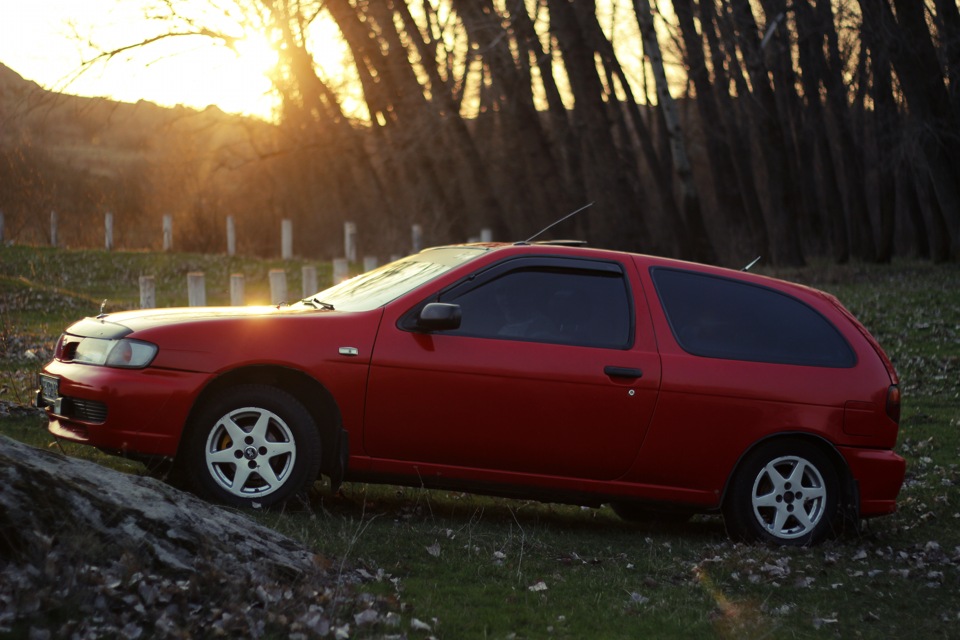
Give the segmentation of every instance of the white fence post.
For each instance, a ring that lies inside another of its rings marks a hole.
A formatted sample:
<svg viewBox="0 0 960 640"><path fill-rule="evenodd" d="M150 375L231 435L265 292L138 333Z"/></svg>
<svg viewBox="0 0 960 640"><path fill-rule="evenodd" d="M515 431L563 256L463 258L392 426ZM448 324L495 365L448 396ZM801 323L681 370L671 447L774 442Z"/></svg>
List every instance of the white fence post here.
<svg viewBox="0 0 960 640"><path fill-rule="evenodd" d="M480 236L480 241L484 243L489 243L493 241L493 236L492 229L488 228L482 228Z"/></svg>
<svg viewBox="0 0 960 640"><path fill-rule="evenodd" d="M287 301L287 288L286 273L284 269L270 269L269 274L269 279L271 294L271 304L278 305Z"/></svg>
<svg viewBox="0 0 960 640"><path fill-rule="evenodd" d="M114 220L112 212L106 212L104 220L105 236L105 247L106 251L112 251L114 246L114 233L113 235L114 228L113 224Z"/></svg>
<svg viewBox="0 0 960 640"><path fill-rule="evenodd" d="M155 280L153 276L139 276L140 304L140 309L156 308L156 297Z"/></svg>
<svg viewBox="0 0 960 640"><path fill-rule="evenodd" d="M307 265L302 267L302 293L304 298L312 295L318 291L317 282L316 266Z"/></svg>
<svg viewBox="0 0 960 640"><path fill-rule="evenodd" d="M205 278L203 272L191 272L187 274L188 294L188 305L192 307L197 306L206 306Z"/></svg>
<svg viewBox="0 0 960 640"><path fill-rule="evenodd" d="M423 232L422 225L418 224L414 224L411 229L412 241L412 253L417 253L422 250L423 238Z"/></svg>
<svg viewBox="0 0 960 640"><path fill-rule="evenodd" d="M288 219L283 219L281 229L282 259L287 260L291 259L293 254L292 245L292 221Z"/></svg>
<svg viewBox="0 0 960 640"><path fill-rule="evenodd" d="M227 249L228 256L234 256L236 251L236 236L234 218L232 215L226 218Z"/></svg>
<svg viewBox="0 0 960 640"><path fill-rule="evenodd" d="M173 229L173 225L172 216L169 214L164 214L162 220L162 235L163 251L169 251L172 249Z"/></svg>
<svg viewBox="0 0 960 640"><path fill-rule="evenodd" d="M58 216L56 211L50 211L50 230L51 246L56 247L58 244Z"/></svg>
<svg viewBox="0 0 960 640"><path fill-rule="evenodd" d="M335 258L333 261L333 284L335 285L348 279L349 277L349 261L345 258Z"/></svg>
<svg viewBox="0 0 960 640"><path fill-rule="evenodd" d="M377 256L365 256L363 260L363 271L365 272L370 271L377 268L378 264Z"/></svg>
<svg viewBox="0 0 960 640"><path fill-rule="evenodd" d="M346 259L350 262L357 262L357 249L356 245L357 235L357 227L355 223L351 222L344 222L344 246Z"/></svg>
<svg viewBox="0 0 960 640"><path fill-rule="evenodd" d="M232 306L245 306L245 278L243 274L235 274L230 275L230 298Z"/></svg>

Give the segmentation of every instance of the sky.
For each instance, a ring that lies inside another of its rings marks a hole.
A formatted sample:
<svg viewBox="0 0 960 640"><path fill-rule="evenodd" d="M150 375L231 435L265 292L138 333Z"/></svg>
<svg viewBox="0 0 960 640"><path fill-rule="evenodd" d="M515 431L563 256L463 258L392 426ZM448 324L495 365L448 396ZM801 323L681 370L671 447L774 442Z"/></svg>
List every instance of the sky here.
<svg viewBox="0 0 960 640"><path fill-rule="evenodd" d="M243 30L239 22L210 7L234 8L232 1L192 0L175 3L205 25L211 25L236 39L235 51L205 37L178 38L124 53L105 63L97 64L78 75L83 63L95 58L99 52L133 44L170 29L170 22L146 19L147 6L163 6L163 0L0 0L0 63L49 90L71 94L134 102L144 99L168 107L180 104L199 109L215 104L224 111L271 119L278 102L267 74L277 62L277 55L261 32ZM346 48L331 18L322 16L311 25L309 46L322 78L342 92L343 108L349 113L364 114L363 103ZM618 15L616 40L621 63L628 69L641 69L639 39L629 8L620 7ZM604 23L611 21L609 11L603 17Z"/></svg>
<svg viewBox="0 0 960 640"><path fill-rule="evenodd" d="M212 103L229 113L242 113L269 119L274 103L266 73L276 60L276 54L259 34L235 33L240 38L236 52L216 44L208 38L182 38L177 42L119 56L104 65L98 65L77 76L82 63L95 57L97 51L86 42L90 38L104 48L112 48L139 41L154 34L158 28L157 22L144 19L143 0L0 0L0 63L47 89L78 95L104 97L129 102L144 99L165 106L183 105L201 109Z"/></svg>

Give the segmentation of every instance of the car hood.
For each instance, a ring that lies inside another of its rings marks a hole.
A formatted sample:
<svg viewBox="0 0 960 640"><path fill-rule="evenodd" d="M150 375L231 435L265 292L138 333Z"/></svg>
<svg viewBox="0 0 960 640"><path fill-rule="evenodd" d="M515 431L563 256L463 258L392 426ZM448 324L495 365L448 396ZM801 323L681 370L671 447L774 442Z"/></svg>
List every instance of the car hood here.
<svg viewBox="0 0 960 640"><path fill-rule="evenodd" d="M160 348L150 367L158 369L205 372L221 371L248 365L272 364L296 368L318 366L321 361L347 361L352 365L368 363L383 310L364 312L343 312L319 309L303 305L288 306L156 309L124 312L82 320L68 328L67 333L77 337L112 339L128 338L148 342Z"/></svg>
<svg viewBox="0 0 960 640"><path fill-rule="evenodd" d="M85 318L67 328L67 333L82 337L117 339L133 333L165 326L212 322L234 319L252 319L276 316L288 316L310 314L336 314L336 312L324 311L298 305L289 306L198 307L153 309L119 312L101 316Z"/></svg>

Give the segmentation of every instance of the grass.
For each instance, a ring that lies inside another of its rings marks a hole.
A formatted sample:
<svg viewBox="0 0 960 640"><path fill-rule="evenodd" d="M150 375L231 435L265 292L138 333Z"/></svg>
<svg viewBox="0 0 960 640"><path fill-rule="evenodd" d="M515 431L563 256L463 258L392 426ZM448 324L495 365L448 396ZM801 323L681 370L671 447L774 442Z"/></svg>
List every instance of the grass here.
<svg viewBox="0 0 960 640"><path fill-rule="evenodd" d="M899 371L905 395L898 451L908 459L908 474L896 514L866 522L861 532L811 549L775 549L729 543L718 517L699 517L680 527L623 524L611 511L397 487L349 484L333 495L319 483L309 505L295 511L252 514L255 518L342 563L342 570L362 580L360 588L379 601L387 601L400 618L399 627L354 626L352 638L404 632L410 637L471 638L682 638L880 638L903 637L947 638L960 636L960 471L960 267L901 261L891 266L818 264L804 269L770 273L835 293L884 345ZM114 254L8 247L0 249L0 380L7 391L1 398L18 402L28 398L34 375L62 327L83 315L94 314L105 297L120 304L136 300L136 277L150 269L157 277L158 301L185 302L185 272L207 270L209 282L222 282L233 269L247 273L247 292L256 291L259 272L264 292L269 262L218 257L156 254ZM0 432L42 447L50 443L38 417L15 409L0 422ZM82 447L65 446L66 452L136 473L138 466ZM207 294L211 303L223 302L224 291ZM29 350L45 354L33 361L23 354Z"/></svg>

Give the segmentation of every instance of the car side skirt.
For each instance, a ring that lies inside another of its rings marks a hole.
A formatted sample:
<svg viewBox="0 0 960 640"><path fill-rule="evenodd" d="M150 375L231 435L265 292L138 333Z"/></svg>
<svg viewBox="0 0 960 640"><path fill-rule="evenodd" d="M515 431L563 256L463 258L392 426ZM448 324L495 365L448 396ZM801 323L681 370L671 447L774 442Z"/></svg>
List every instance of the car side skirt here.
<svg viewBox="0 0 960 640"><path fill-rule="evenodd" d="M451 467L392 460L351 457L345 480L355 482L366 482L459 491L509 498L520 498L585 506L599 506L607 502L630 500L659 505L682 506L692 512L716 512L720 506L719 496L716 492L612 481L601 481L459 467Z"/></svg>

